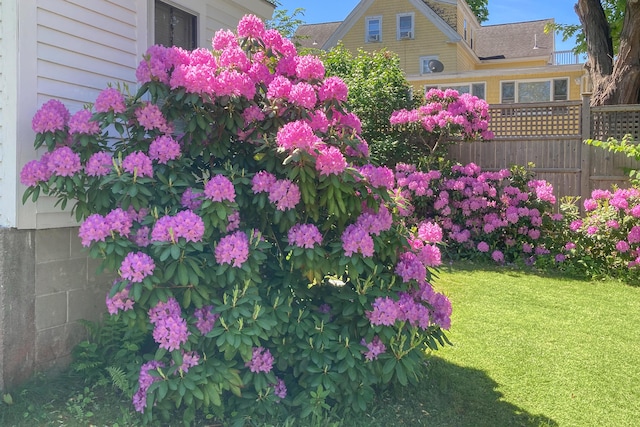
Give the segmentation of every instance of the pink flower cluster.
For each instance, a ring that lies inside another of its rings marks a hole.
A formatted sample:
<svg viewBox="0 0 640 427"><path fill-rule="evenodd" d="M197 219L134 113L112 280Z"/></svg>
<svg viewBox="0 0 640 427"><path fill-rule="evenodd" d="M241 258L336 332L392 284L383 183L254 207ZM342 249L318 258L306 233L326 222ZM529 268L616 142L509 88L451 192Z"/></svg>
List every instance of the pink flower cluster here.
<svg viewBox="0 0 640 427"><path fill-rule="evenodd" d="M370 234L361 226L357 224L348 225L343 232L341 238L344 255L349 257L356 253L360 253L363 257L372 257L374 253L374 241Z"/></svg>
<svg viewBox="0 0 640 427"><path fill-rule="evenodd" d="M89 176L97 177L100 176L105 176L111 172L113 168L113 159L110 153L101 151L93 154L91 156L88 160L85 166L85 173Z"/></svg>
<svg viewBox="0 0 640 427"><path fill-rule="evenodd" d="M138 389L132 399L134 407L137 412L143 413L147 405L147 392L149 387L155 382L161 380L161 377L151 375L149 372L165 366L162 362L155 360L150 360L142 365L140 371L138 382Z"/></svg>
<svg viewBox="0 0 640 427"><path fill-rule="evenodd" d="M224 201L235 202L235 189L232 182L224 175L215 175L205 184L204 191L204 196L209 199L215 202L222 202Z"/></svg>
<svg viewBox="0 0 640 427"><path fill-rule="evenodd" d="M247 261L249 254L249 240L247 234L241 231L237 231L233 233L225 236L218 242L215 248L215 256L217 264L229 264L235 267L241 267L244 262Z"/></svg>
<svg viewBox="0 0 640 427"><path fill-rule="evenodd" d="M114 88L107 88L102 91L98 96L94 104L94 108L96 112L101 113L106 113L110 112L117 113L121 113L125 112L126 108L125 100L124 96L121 92Z"/></svg>
<svg viewBox="0 0 640 427"><path fill-rule="evenodd" d="M361 344L367 347L368 351L364 352L365 356L365 360L369 361L376 360L378 356L386 351L386 347L384 343L380 340L379 336L375 335L371 342L367 343L364 338L361 340Z"/></svg>
<svg viewBox="0 0 640 427"><path fill-rule="evenodd" d="M90 246L92 242L103 241L109 236L116 233L126 238L129 234L133 223L133 219L131 215L120 208L116 208L105 216L98 214L92 214L86 218L80 226L79 231L79 236L81 239L82 245L86 247Z"/></svg>
<svg viewBox="0 0 640 427"><path fill-rule="evenodd" d="M94 135L100 133L100 127L98 122L92 120L92 114L90 110L84 109L77 112L70 118L69 123L69 134L72 135L77 134L81 134Z"/></svg>
<svg viewBox="0 0 640 427"><path fill-rule="evenodd" d="M171 297L165 302L160 301L153 307L149 309L148 314L150 323L154 325L153 336L154 340L159 344L159 347L170 351L178 349L186 342L190 334L187 327L187 322L182 316L180 305L175 298Z"/></svg>
<svg viewBox="0 0 640 427"><path fill-rule="evenodd" d="M148 255L142 252L129 252L126 256L121 264L119 271L121 277L134 283L142 282L144 278L152 275L155 268L155 264L152 258Z"/></svg>
<svg viewBox="0 0 640 427"><path fill-rule="evenodd" d="M184 238L188 242L200 242L204 234L205 230L204 222L201 217L190 210L179 211L175 216L166 215L158 219L151 232L151 240L158 242L167 242L176 243L180 238Z"/></svg>
<svg viewBox="0 0 640 427"><path fill-rule="evenodd" d="M271 372L274 363L274 359L269 350L262 347L254 347L252 351L252 359L248 362L245 363L245 366L249 367L250 371L254 373L264 372L267 373Z"/></svg>
<svg viewBox="0 0 640 427"><path fill-rule="evenodd" d="M67 108L62 102L52 99L43 104L35 114L32 120L32 129L37 133L53 132L65 130L70 118L70 114Z"/></svg>
<svg viewBox="0 0 640 427"><path fill-rule="evenodd" d="M322 243L322 235L315 224L296 224L288 231L288 238L289 244L303 248L312 249L316 245Z"/></svg>
<svg viewBox="0 0 640 427"><path fill-rule="evenodd" d="M167 164L168 161L178 159L181 154L180 144L167 134L154 139L150 145L149 152L150 159L158 161L161 164Z"/></svg>
<svg viewBox="0 0 640 427"><path fill-rule="evenodd" d="M275 204L277 210L284 211L294 208L299 203L301 195L298 185L287 179L278 179L271 173L264 171L260 171L253 176L252 181L252 191L256 194L263 192L268 193L268 198L270 202Z"/></svg>
<svg viewBox="0 0 640 427"><path fill-rule="evenodd" d="M429 133L446 133L452 135L459 135L468 140L479 139L489 140L494 138L492 132L488 130L488 124L490 117L488 113L488 104L483 100L466 93L460 94L456 90L448 89L444 91L437 89L432 89L427 92L424 105L414 110L400 110L393 113L390 119L392 125L401 126L409 124L415 124L420 126Z"/></svg>
<svg viewBox="0 0 640 427"><path fill-rule="evenodd" d="M213 306L209 305L194 310L194 316L196 319L196 327L202 335L208 334L213 328L217 319L219 318L219 314L213 312Z"/></svg>
<svg viewBox="0 0 640 427"><path fill-rule="evenodd" d="M142 177L153 177L153 167L151 159L144 153L140 151L136 151L129 154L123 159L122 164L122 168L127 172L135 177L141 178Z"/></svg>
<svg viewBox="0 0 640 427"><path fill-rule="evenodd" d="M114 315L121 311L127 311L133 309L134 300L129 295L130 286L127 286L122 290L116 293L111 297L107 294L106 300L106 304L109 314Z"/></svg>

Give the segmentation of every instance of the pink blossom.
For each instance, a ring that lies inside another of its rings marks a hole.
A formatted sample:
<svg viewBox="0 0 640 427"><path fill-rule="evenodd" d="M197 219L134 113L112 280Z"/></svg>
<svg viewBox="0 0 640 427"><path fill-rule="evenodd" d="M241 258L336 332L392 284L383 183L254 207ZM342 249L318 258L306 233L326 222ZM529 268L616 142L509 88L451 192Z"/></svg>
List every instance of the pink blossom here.
<svg viewBox="0 0 640 427"><path fill-rule="evenodd" d="M141 126L148 131L156 129L162 132L169 132L170 129L165 118L157 105L147 102L143 106L136 109L135 112L135 116Z"/></svg>
<svg viewBox="0 0 640 427"><path fill-rule="evenodd" d="M70 177L82 169L82 167L79 154L74 153L72 149L66 146L56 148L53 152L51 152L47 159L47 168L53 175L65 177Z"/></svg>
<svg viewBox="0 0 640 427"><path fill-rule="evenodd" d="M356 253L360 253L365 257L369 257L373 256L374 250L374 243L372 237L361 227L355 224L352 224L346 227L341 237L343 248L345 252L345 256L349 257Z"/></svg>
<svg viewBox="0 0 640 427"><path fill-rule="evenodd" d="M111 172L113 168L113 160L111 154L107 152L98 152L91 155L85 166L85 172L88 176L92 176L96 177L101 176L105 176Z"/></svg>
<svg viewBox="0 0 640 427"><path fill-rule="evenodd" d="M360 344L366 346L368 351L364 353L365 355L365 360L369 361L376 360L378 356L386 351L386 346L382 342L377 334L369 344L363 338Z"/></svg>
<svg viewBox="0 0 640 427"><path fill-rule="evenodd" d="M247 235L241 231L238 231L223 237L218 243L215 248L215 255L216 261L220 264L229 264L235 267L241 267L244 262L247 261L249 254L249 241Z"/></svg>
<svg viewBox="0 0 640 427"><path fill-rule="evenodd" d="M135 176L140 177L153 177L153 168L151 159L145 154L139 151L137 151L128 155L123 159L122 164L122 168L127 172Z"/></svg>
<svg viewBox="0 0 640 427"><path fill-rule="evenodd" d="M485 253L489 251L489 247L488 243L482 241L477 244L477 250Z"/></svg>
<svg viewBox="0 0 640 427"><path fill-rule="evenodd" d="M276 204L276 209L282 211L293 209L299 203L301 195L298 185L289 180L277 180L269 189L269 194L268 198L270 202Z"/></svg>
<svg viewBox="0 0 640 427"><path fill-rule="evenodd" d="M304 82L300 82L293 85L289 94L289 100L294 104L301 107L308 109L314 108L317 102L317 97L316 92L313 86L308 83Z"/></svg>
<svg viewBox="0 0 640 427"><path fill-rule="evenodd" d="M84 109L77 112L70 118L69 123L69 133L72 135L77 134L81 134L94 135L100 133L100 127L97 121L91 121L92 113L88 110Z"/></svg>
<svg viewBox="0 0 640 427"><path fill-rule="evenodd" d="M70 113L62 102L52 99L42 105L38 111L35 114L32 120L32 128L36 133L53 132L64 130L70 118Z"/></svg>
<svg viewBox="0 0 640 427"><path fill-rule="evenodd" d="M252 358L250 362L246 362L245 366L249 367L250 371L256 373L263 372L267 373L271 372L274 361L274 359L269 350L262 347L254 347L252 351Z"/></svg>
<svg viewBox="0 0 640 427"><path fill-rule="evenodd" d="M215 175L205 184L204 193L205 197L213 201L218 202L226 201L233 202L235 201L235 189L232 182L224 175Z"/></svg>
<svg viewBox="0 0 640 427"><path fill-rule="evenodd" d="M348 87L340 77L333 76L325 79L322 84L318 91L318 96L320 101L323 102L329 100L334 100L342 102L346 102L348 95Z"/></svg>
<svg viewBox="0 0 640 427"><path fill-rule="evenodd" d="M325 74L325 70L324 66L322 62L317 56L313 55L305 55L296 57L296 73L299 79L309 81L322 80Z"/></svg>
<svg viewBox="0 0 640 427"><path fill-rule="evenodd" d="M149 155L152 160L157 160L161 164L167 164L168 161L178 159L181 154L180 144L171 137L172 136L165 135L155 138L150 145L149 151Z"/></svg>
<svg viewBox="0 0 640 427"><path fill-rule="evenodd" d="M148 255L142 252L129 252L126 256L121 265L119 271L121 277L134 283L142 282L145 277L152 275L155 268L155 264L152 258Z"/></svg>
<svg viewBox="0 0 640 427"><path fill-rule="evenodd" d="M260 38L264 35L265 29L264 24L261 19L254 15L245 15L240 21L237 27L238 36L243 38L247 37L254 38Z"/></svg>
<svg viewBox="0 0 640 427"><path fill-rule="evenodd" d="M320 148L316 161L316 170L320 171L320 175L325 175L327 176L331 174L339 175L347 168L347 162L343 155L337 147L333 146Z"/></svg>
<svg viewBox="0 0 640 427"><path fill-rule="evenodd" d="M94 104L94 108L96 112L101 113L109 113L107 112L121 113L125 112L126 108L125 99L121 92L114 88L106 88L99 94Z"/></svg>
<svg viewBox="0 0 640 427"><path fill-rule="evenodd" d="M107 220L101 215L96 213L88 216L79 227L79 236L81 239L82 245L86 247L90 246L93 241L103 241L111 234L111 228Z"/></svg>
<svg viewBox="0 0 640 427"><path fill-rule="evenodd" d="M312 249L317 244L322 244L322 236L317 227L313 224L296 224L288 231L288 238L289 244L303 248Z"/></svg>
<svg viewBox="0 0 640 427"><path fill-rule="evenodd" d="M46 156L43 160L32 160L25 164L22 169L20 173L20 181L23 185L28 186L34 186L41 182L48 181L52 174L52 171L48 168Z"/></svg>
<svg viewBox="0 0 640 427"><path fill-rule="evenodd" d="M252 179L252 191L256 194L262 192L269 192L271 187L278 179L272 174L266 171L260 171L256 173Z"/></svg>
<svg viewBox="0 0 640 427"><path fill-rule="evenodd" d="M315 135L312 129L308 123L303 121L294 121L286 124L278 130L276 137L276 141L279 147L283 149L292 151L296 149L301 149L311 153L318 145L322 143L321 139Z"/></svg>

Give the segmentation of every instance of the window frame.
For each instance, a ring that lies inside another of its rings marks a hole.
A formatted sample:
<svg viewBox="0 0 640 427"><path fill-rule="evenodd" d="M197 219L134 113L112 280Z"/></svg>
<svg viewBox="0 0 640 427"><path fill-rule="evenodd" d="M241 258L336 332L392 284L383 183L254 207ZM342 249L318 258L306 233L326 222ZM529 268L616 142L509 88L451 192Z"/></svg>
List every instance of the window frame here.
<svg viewBox="0 0 640 427"><path fill-rule="evenodd" d="M487 87L486 81L477 81L475 82L463 82L459 83L443 84L435 86L436 87L441 90L449 89L453 89L460 91L456 88L460 87L467 86L469 91L461 93L468 93L481 99L486 100L486 85ZM483 90L483 96L478 96L474 91L474 86L482 86ZM429 88L434 87L434 86L429 86Z"/></svg>
<svg viewBox="0 0 640 427"><path fill-rule="evenodd" d="M558 102L567 101L569 98L569 77L556 77L558 78L538 79L514 80L506 80L500 81L500 103L504 104L519 103L517 104L525 103L548 102ZM549 82L549 90L548 99L544 101L520 101L520 84L531 83L540 83L543 82ZM514 95L513 100L509 100L505 101L504 95L505 91L503 87L507 84L513 85L513 91ZM557 94L556 91L559 82L564 82L565 94Z"/></svg>
<svg viewBox="0 0 640 427"><path fill-rule="evenodd" d="M200 37L200 17L198 13L173 1L163 0L150 0L151 16L150 22L152 30L152 44L159 44L156 28L157 24L157 12L158 4L165 7L168 7L171 12L175 11L188 16L190 20L190 34L189 36L190 46L180 46L186 49L191 50L196 49L199 45ZM173 34L170 37L170 43L173 38ZM173 32L173 28L168 31Z"/></svg>
<svg viewBox="0 0 640 427"><path fill-rule="evenodd" d="M376 15L374 16L367 16L365 19L365 43L382 43L382 15ZM378 21L379 29L377 34L371 34L370 25L372 21Z"/></svg>
<svg viewBox="0 0 640 427"><path fill-rule="evenodd" d="M405 13L400 13L396 14L396 40L413 40L415 37L415 14L412 12L407 12ZM409 31L401 29L401 19L406 17L410 17L410 23L411 23ZM408 33L407 35L403 37L403 33Z"/></svg>

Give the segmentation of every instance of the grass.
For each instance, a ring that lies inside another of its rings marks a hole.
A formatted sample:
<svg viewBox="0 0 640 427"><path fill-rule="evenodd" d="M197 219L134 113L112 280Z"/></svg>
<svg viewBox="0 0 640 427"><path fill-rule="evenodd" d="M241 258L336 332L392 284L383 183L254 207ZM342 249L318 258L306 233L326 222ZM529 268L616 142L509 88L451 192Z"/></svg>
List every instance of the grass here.
<svg viewBox="0 0 640 427"><path fill-rule="evenodd" d="M440 272L435 286L451 298L454 309L452 329L448 335L454 345L435 352L428 362L425 378L415 387L392 389L381 392L367 414L336 420L335 425L360 427L379 426L499 427L504 426L633 426L640 417L640 324L640 289L612 281L591 282L467 264L457 264ZM140 422L129 403L109 387L85 388L80 379L64 376L54 380L41 379L23 390L12 393L13 404L0 403L0 426L132 426ZM303 425L290 420L288 426Z"/></svg>

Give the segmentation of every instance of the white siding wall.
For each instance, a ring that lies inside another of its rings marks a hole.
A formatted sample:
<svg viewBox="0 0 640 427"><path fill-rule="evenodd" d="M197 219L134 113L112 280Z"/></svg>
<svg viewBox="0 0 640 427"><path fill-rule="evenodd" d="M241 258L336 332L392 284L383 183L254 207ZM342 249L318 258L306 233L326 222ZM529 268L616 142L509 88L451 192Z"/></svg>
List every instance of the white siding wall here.
<svg viewBox="0 0 640 427"><path fill-rule="evenodd" d="M6 227L15 226L16 218L16 187L15 183L17 178L16 155L16 130L17 114L16 110L17 96L15 81L17 74L17 28L16 24L17 18L16 0L0 0L0 227Z"/></svg>
<svg viewBox="0 0 640 427"><path fill-rule="evenodd" d="M18 143L10 145L17 150L10 156L18 166L17 170L8 170L13 192L4 190L0 172L0 197L10 197L14 203L6 210L17 213L7 224L21 228L45 228L71 226L76 224L68 212L61 212L54 199L43 197L35 204L29 202L23 207L21 197L25 189L18 181L18 170L30 160L38 157L33 149L34 134L31 128L31 119L36 110L50 98L60 99L72 113L81 109L83 104L94 101L98 93L109 83L124 82L129 84L131 91L135 93L135 70L142 55L153 40L153 14L154 0L0 0L2 17L6 3L14 5L20 23L18 37L21 52L15 79L20 97L12 96L17 104L17 135L12 139ZM240 17L251 12L264 19L270 19L274 7L264 0L164 0L170 4L183 8L199 17L199 46L210 47L213 34L220 28L235 28ZM0 109L0 124L8 124L6 109ZM5 172L2 155L8 152L0 144L0 164ZM3 208L0 208L0 226L3 220ZM0 73L0 86L4 75ZM1 136L4 128L0 128Z"/></svg>

